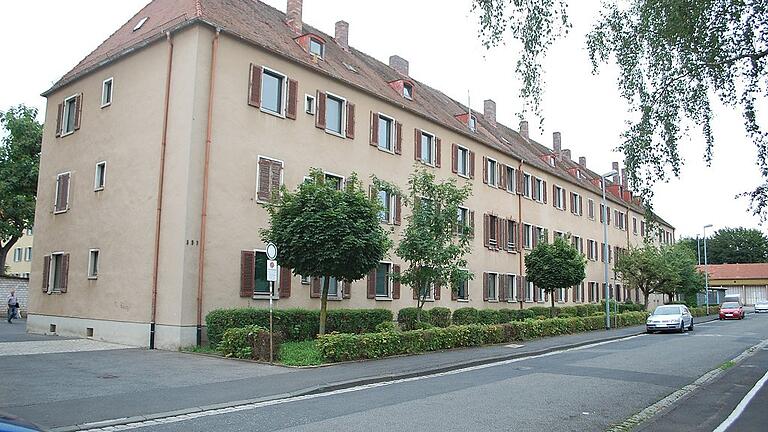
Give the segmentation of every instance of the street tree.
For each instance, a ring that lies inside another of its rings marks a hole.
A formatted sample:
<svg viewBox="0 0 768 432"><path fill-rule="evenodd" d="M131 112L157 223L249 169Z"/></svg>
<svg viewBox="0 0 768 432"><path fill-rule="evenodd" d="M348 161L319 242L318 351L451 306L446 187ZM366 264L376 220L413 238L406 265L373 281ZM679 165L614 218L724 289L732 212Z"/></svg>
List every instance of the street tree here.
<svg viewBox="0 0 768 432"><path fill-rule="evenodd" d="M309 172L309 180L300 184L294 192L284 188L265 205L270 217L270 227L261 231L263 240L274 243L278 250L278 260L281 265L292 269L293 273L311 277L323 278L319 329L319 333L324 335L327 313L327 303L331 278L341 282L351 282L362 278L378 265L391 246L391 240L380 223L379 214L381 207L378 201L367 194L354 172L343 185L327 180L324 173L316 168Z"/></svg>
<svg viewBox="0 0 768 432"><path fill-rule="evenodd" d="M543 289L549 294L551 302L550 316L555 317L555 292L560 289L575 286L583 282L585 276L586 260L578 250L562 237L557 237L551 244L543 242L539 243L525 258L526 275L527 281L533 282L536 287Z"/></svg>
<svg viewBox="0 0 768 432"><path fill-rule="evenodd" d="M453 291L464 282L472 278L472 274L465 270L467 266L466 255L470 250L470 244L473 233L469 220L459 218L461 206L471 194L471 184L467 183L459 187L453 178L437 182L434 174L422 168L417 168L409 178L407 195L403 197L405 206L410 207L411 213L406 218L406 225L395 253L409 265L398 277L401 282L408 285L416 292L417 304L417 321L420 321L422 309L431 289L440 290L442 286L449 285Z"/></svg>
<svg viewBox="0 0 768 432"><path fill-rule="evenodd" d="M19 105L0 114L0 122L3 137L0 143L0 274L5 273L7 255L22 235L23 231L33 225L35 208L39 165L43 127L36 119L38 111L34 108Z"/></svg>
<svg viewBox="0 0 768 432"><path fill-rule="evenodd" d="M676 276L672 265L666 261L660 249L651 243L647 243L641 247L631 247L617 257L614 268L615 275L630 289L636 289L643 293L644 306L647 310L649 297L653 294L662 293L664 289L674 282Z"/></svg>
<svg viewBox="0 0 768 432"><path fill-rule="evenodd" d="M661 256L663 260L668 266L671 271L669 276L664 284L659 288L659 292L666 295L668 304L674 301L675 295L685 299L689 302L695 299L697 293L702 291L705 285L704 274L697 269L697 264L696 257L687 246L678 243L673 245L666 246L661 249Z"/></svg>
<svg viewBox="0 0 768 432"><path fill-rule="evenodd" d="M761 263L768 262L768 237L762 232L756 229L740 228L724 228L716 231L707 241L707 251L708 263L713 264L736 263Z"/></svg>
<svg viewBox="0 0 768 432"><path fill-rule="evenodd" d="M650 203L653 183L679 175L682 162L678 150L685 142L689 125L698 129L705 141L704 160L710 163L714 143L712 106L715 102L741 111L745 133L757 148L756 162L763 177L763 183L744 195L749 197L752 212L764 219L768 214L768 136L758 120L756 102L764 97L768 80L766 65L768 61L768 8L763 1L701 0L665 1L630 0L603 2L595 23L585 42L595 74L604 63L613 62L618 68L617 89L629 106L628 125L618 149L624 154L630 184ZM522 80L520 95L525 102L523 113L530 108L538 115L544 81L542 61L551 46L571 28L566 0L473 0L472 9L478 15L481 41L488 49L497 46L509 36L520 45L516 73Z"/></svg>

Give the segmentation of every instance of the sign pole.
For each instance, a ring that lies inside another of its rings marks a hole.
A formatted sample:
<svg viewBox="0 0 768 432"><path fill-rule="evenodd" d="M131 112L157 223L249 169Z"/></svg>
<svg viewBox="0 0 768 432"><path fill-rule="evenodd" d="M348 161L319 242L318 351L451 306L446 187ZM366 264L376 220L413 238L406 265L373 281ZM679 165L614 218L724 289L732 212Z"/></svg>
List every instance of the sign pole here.
<svg viewBox="0 0 768 432"><path fill-rule="evenodd" d="M267 264L266 262L267 270L267 279L270 283L269 308L269 350L270 364L274 363L273 336L273 300L275 292L274 282L278 279L278 264L276 260L277 256L277 248L275 244L270 242L266 245Z"/></svg>
<svg viewBox="0 0 768 432"><path fill-rule="evenodd" d="M274 281L270 281L270 286L269 309L269 333L270 341L270 364L274 363L273 362L273 307L274 285Z"/></svg>

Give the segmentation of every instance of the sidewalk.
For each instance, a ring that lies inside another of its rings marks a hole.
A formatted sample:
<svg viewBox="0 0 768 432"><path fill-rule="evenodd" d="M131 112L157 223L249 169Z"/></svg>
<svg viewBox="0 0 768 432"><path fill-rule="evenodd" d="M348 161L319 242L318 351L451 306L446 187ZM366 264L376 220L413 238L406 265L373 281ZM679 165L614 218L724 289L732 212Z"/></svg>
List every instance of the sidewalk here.
<svg viewBox="0 0 768 432"><path fill-rule="evenodd" d="M1 409L59 430L76 430L72 425L122 418L120 424L160 416L173 411L192 412L210 408L232 406L254 401L316 393L354 386L446 371L513 358L527 356L644 333L644 325L608 331L598 331L533 340L514 345L470 348L369 361L355 362L305 369L283 368L273 366L214 358L192 354L139 350L121 350L116 356L137 356L132 362L151 362L166 375L171 371L175 374L200 374L201 370L210 370L212 374L220 368L237 368L243 377L243 370L257 372L254 376L238 379L233 376L221 376L217 382L202 382L194 376L188 377L196 384L166 383L167 378L161 378L159 383L149 377L143 382L152 384L145 387L128 382L123 390L84 399L81 394L64 395L58 400L29 404L0 406ZM176 381L185 381L183 376L176 376ZM90 355L106 355L107 351ZM179 368L178 364L184 364L186 369Z"/></svg>

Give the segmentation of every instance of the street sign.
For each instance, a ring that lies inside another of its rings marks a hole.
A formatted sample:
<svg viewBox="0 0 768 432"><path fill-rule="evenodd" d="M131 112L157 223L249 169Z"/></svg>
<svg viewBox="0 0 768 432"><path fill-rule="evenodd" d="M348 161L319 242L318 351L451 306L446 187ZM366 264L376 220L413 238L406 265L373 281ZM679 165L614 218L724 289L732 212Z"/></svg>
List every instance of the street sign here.
<svg viewBox="0 0 768 432"><path fill-rule="evenodd" d="M277 257L277 248L275 244L271 242L267 244L266 249L266 255L269 260L275 260Z"/></svg>
<svg viewBox="0 0 768 432"><path fill-rule="evenodd" d="M278 277L278 266L277 261L273 260L268 260L266 261L267 273L267 281L273 282L277 281Z"/></svg>

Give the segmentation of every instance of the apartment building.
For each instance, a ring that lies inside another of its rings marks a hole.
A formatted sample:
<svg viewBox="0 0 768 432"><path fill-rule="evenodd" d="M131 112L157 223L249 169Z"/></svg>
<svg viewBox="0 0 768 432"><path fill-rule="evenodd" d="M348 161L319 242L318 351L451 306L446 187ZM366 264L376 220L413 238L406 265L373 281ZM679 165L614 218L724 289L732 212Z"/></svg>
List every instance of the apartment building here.
<svg viewBox="0 0 768 432"><path fill-rule="evenodd" d="M589 260L585 283L556 294L562 305L602 300L602 261L645 239L673 241L674 228L660 219L646 227L644 211L619 174L606 184L609 256L601 255L602 235L599 175L588 168L585 157L575 161L556 132L550 148L529 138L527 121L514 130L497 119L495 102L486 99L483 112L475 111L410 76L407 59L392 55L387 65L348 45L349 23L338 21L333 37L302 22L302 0L288 0L286 14L255 0L153 0L46 92L47 108L38 192L36 253L32 262L29 331L82 335L134 345L167 348L196 344L206 312L223 307L266 307L271 295L277 308L319 308L319 282L282 268L273 294L266 281L264 244L258 232L269 222L262 204L280 184L294 189L314 166L341 185L353 171L366 180L373 174L404 187L415 166L433 170L437 176L471 184L473 193L459 216L476 227L473 248L467 262L476 278L458 289L432 288L430 306L520 309L548 301L547 296L525 280L523 256L539 242L567 234ZM366 278L349 283L331 281L331 308L381 307L396 310L415 305L411 288L392 282L388 275L399 271L403 265L393 253ZM386 208L381 223L391 226L397 239L408 211L397 197L378 194ZM616 299L641 299L612 279L610 288Z"/></svg>
<svg viewBox="0 0 768 432"><path fill-rule="evenodd" d="M29 228L24 231L22 235L9 252L6 262L7 269L6 274L19 277L30 278L33 247L33 228Z"/></svg>

